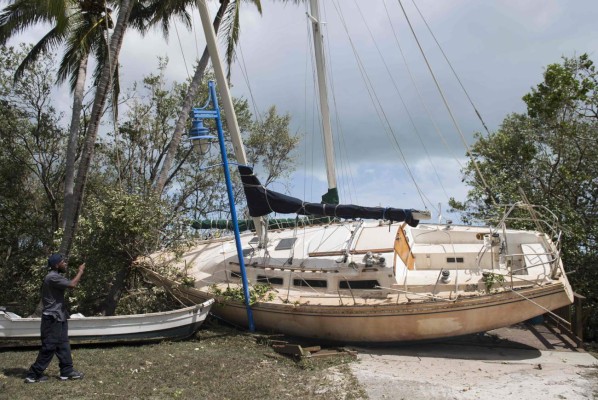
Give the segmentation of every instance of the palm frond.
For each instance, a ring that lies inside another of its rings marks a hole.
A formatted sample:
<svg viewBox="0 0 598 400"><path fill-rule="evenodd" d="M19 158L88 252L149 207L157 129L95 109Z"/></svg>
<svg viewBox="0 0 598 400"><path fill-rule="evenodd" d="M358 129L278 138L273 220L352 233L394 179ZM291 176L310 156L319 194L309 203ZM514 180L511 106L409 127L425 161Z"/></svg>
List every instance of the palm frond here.
<svg viewBox="0 0 598 400"><path fill-rule="evenodd" d="M184 24L187 29L191 29L192 25L192 19L188 9L195 7L195 1L189 0L154 0L146 7L137 7L131 17L131 22L136 26L143 26L141 32L144 33L151 27L156 26L160 26L165 39L169 37L171 19L179 20Z"/></svg>
<svg viewBox="0 0 598 400"><path fill-rule="evenodd" d="M235 51L240 35L240 16L241 0L234 0L229 4L222 22L223 23L221 31L223 33L226 44L226 55L225 55L227 67L227 79L230 81L231 70L232 64L235 58ZM254 4L260 14L262 13L261 0L244 0L247 2Z"/></svg>
<svg viewBox="0 0 598 400"><path fill-rule="evenodd" d="M71 86L71 91L75 89L79 66L82 59L88 57L92 53L92 49L98 42L105 41L106 23L105 15L100 18L87 15L85 18L81 18L72 24L68 39L66 41L66 47L57 76L57 81L62 82L68 78Z"/></svg>
<svg viewBox="0 0 598 400"><path fill-rule="evenodd" d="M57 28L52 29L36 44L32 48L20 64L15 72L14 77L15 82L23 76L24 71L30 67L41 55L46 54L52 49L60 46L60 45L64 39L65 33Z"/></svg>
<svg viewBox="0 0 598 400"><path fill-rule="evenodd" d="M99 84L99 81L103 67L107 62L113 62L109 56L109 44L105 35L102 40L94 41L92 51L97 62L93 75L93 85L96 86ZM119 72L116 70L115 74Z"/></svg>
<svg viewBox="0 0 598 400"><path fill-rule="evenodd" d="M235 55L235 47L239 38L240 28L239 24L240 8L240 0L231 2L223 19L221 31L224 35L224 39L226 43L226 53L225 55L227 67L227 80L230 80L231 68Z"/></svg>
<svg viewBox="0 0 598 400"><path fill-rule="evenodd" d="M262 10L261 1L259 0L244 0L247 2L251 3L255 5L259 13L262 14ZM302 0L290 0L296 3L298 3L302 2ZM285 2L290 1L288 0L282 0Z"/></svg>
<svg viewBox="0 0 598 400"><path fill-rule="evenodd" d="M68 10L71 5L72 1L54 1L32 0L17 0L4 8L0 15L0 44L4 44L12 37L39 23L49 23L54 24L57 29L63 29L68 23Z"/></svg>

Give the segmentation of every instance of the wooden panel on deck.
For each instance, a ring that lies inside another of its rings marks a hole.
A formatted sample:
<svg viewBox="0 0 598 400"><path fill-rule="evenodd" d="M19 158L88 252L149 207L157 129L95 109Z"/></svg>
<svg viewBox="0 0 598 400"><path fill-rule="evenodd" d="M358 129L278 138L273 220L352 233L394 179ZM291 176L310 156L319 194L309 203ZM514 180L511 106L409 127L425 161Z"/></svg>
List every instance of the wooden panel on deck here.
<svg viewBox="0 0 598 400"><path fill-rule="evenodd" d="M403 228L407 224L402 224L399 228L396 236L394 249L401 259L405 264L409 270L414 270L414 265L415 258L411 251L411 247L406 236Z"/></svg>

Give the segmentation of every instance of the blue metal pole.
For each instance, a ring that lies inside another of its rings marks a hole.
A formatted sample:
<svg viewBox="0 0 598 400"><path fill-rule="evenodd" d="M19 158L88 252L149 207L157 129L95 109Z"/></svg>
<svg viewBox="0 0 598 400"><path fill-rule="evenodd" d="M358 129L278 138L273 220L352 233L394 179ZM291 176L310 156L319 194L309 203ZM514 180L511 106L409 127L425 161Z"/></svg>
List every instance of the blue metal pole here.
<svg viewBox="0 0 598 400"><path fill-rule="evenodd" d="M219 106L217 100L215 88L215 82L209 81L210 96L212 100L214 109L216 113L216 120L218 136L226 183L234 231L236 245L243 285L243 288L248 320L248 325L250 332L254 332L255 328L252 310L250 304L249 289L241 243L235 203L232 188L232 183L229 170L229 166L224 138Z"/></svg>

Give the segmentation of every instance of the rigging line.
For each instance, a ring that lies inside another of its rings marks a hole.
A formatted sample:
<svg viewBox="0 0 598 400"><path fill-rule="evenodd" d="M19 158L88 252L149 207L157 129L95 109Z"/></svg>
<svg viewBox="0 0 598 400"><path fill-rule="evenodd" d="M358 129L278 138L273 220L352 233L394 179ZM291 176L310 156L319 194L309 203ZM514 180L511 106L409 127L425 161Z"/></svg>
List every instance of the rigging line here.
<svg viewBox="0 0 598 400"><path fill-rule="evenodd" d="M420 101L432 123L438 136L441 140L447 150L456 161L461 169L465 168L448 144L446 139L439 127L425 100L424 99L420 89L416 82L401 45L398 39L399 36L396 31L393 24L386 4L386 0L383 1L383 2L393 35L402 57L406 69Z"/></svg>
<svg viewBox="0 0 598 400"><path fill-rule="evenodd" d="M188 68L184 52L180 38L178 28L175 20L174 25L176 34L179 45L180 50L182 55L183 61L187 74L188 79L192 79L191 78Z"/></svg>
<svg viewBox="0 0 598 400"><path fill-rule="evenodd" d="M369 34L390 78L394 88L401 102L411 124L423 148L429 162L432 168L440 186L448 201L449 197L446 191L439 174L434 164L427 148L418 129L401 93L384 57L362 12L356 0L353 0L362 18L363 22L367 29Z"/></svg>
<svg viewBox="0 0 598 400"><path fill-rule="evenodd" d="M347 35L351 44L358 66L366 87L369 96L373 106L388 138L401 157L401 160L417 191L425 207L425 201L421 189L417 183L413 174L408 164L399 142L388 119L371 81L363 63L357 51L349 32L343 15L339 8L337 8Z"/></svg>
<svg viewBox="0 0 598 400"><path fill-rule="evenodd" d="M238 44L237 42L237 47L239 51L241 62L239 66L241 70L243 76L249 92L251 100L254 110L254 112L259 123L263 123L263 120L256 103L252 88L251 87L249 79L246 65L241 45L240 40Z"/></svg>
<svg viewBox="0 0 598 400"><path fill-rule="evenodd" d="M450 68L474 110L478 118L482 124L486 132L490 134L489 130L487 126L480 113L476 107L468 92L462 83L461 79L456 72L448 58L430 27L427 21L424 17L414 0L412 2L415 7L428 30L438 47L440 51Z"/></svg>
<svg viewBox="0 0 598 400"><path fill-rule="evenodd" d="M122 190L123 187L121 166L120 147L118 144L118 132L119 134L118 125L116 119L116 110L118 99L115 99L114 86L113 84L114 80L114 76L117 72L116 68L113 73L109 76L109 89L112 94L112 121L114 133L115 149L115 155L117 166L117 179ZM106 1L104 1L104 20L106 27L107 59L110 71L112 71L112 64L111 49L109 25L108 21L109 15Z"/></svg>
<svg viewBox="0 0 598 400"><path fill-rule="evenodd" d="M354 181L349 164L347 147L344 133L340 121L336 97L332 64L332 59L330 51L331 47L329 43L329 36L327 33L324 37L327 43L325 50L327 53L329 62L327 63L328 69L328 75L330 83L330 89L334 106L334 110L336 129L337 134L332 136L336 139L339 157L340 167L339 169L343 172L341 178L344 183L343 188L346 193L350 203L353 203L353 192L355 192L355 197L357 197L357 193L355 189ZM323 13L325 19L326 17L326 7L324 2L323 4ZM323 29L327 29L327 25L323 25Z"/></svg>
<svg viewBox="0 0 598 400"><path fill-rule="evenodd" d="M381 104L381 102L376 93L373 89L373 85L366 71L363 63L357 51L353 41L349 33L347 25L343 15L339 8L335 4L335 7L340 16L343 27L348 37L362 77L366 85L366 89L378 116L384 128L385 132L399 154L400 158L420 197L424 206L426 204L421 190L408 164L404 153L397 139L393 129Z"/></svg>
<svg viewBox="0 0 598 400"><path fill-rule="evenodd" d="M348 31L345 26L345 31L348 37L348 39L352 47L355 58L356 58L358 69L361 75L366 90L370 98L374 110L377 114L378 118L382 124L383 129L384 129L386 134L389 135L388 131L388 127L385 125L379 109L379 104L377 104L372 93L373 91L364 67L354 45L352 39L348 33ZM337 11L339 14L342 22L344 22L342 13L337 7ZM391 139L391 145L398 146ZM405 165L406 169L408 167Z"/></svg>
<svg viewBox="0 0 598 400"><path fill-rule="evenodd" d="M458 132L469 157L470 157L476 171L483 185L488 192L490 198L494 205L496 203L496 199L491 194L491 188L487 183L480 169L478 164L472 156L470 148L458 123L451 109L439 83L434 73L419 41L409 18L404 8L401 0L398 0L400 6L412 33L417 44L424 59L428 69L431 74L445 106L449 114L454 126Z"/></svg>

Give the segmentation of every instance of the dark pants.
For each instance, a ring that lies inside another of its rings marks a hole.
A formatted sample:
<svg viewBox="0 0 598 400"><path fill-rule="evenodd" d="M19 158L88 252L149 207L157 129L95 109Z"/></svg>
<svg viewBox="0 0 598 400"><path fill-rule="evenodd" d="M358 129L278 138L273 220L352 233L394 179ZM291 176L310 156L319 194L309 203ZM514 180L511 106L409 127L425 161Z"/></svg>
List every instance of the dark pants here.
<svg viewBox="0 0 598 400"><path fill-rule="evenodd" d="M58 321L52 316L43 315L41 325L41 338L42 346L39 352L35 363L30 366L29 375L41 376L43 372L49 365L55 353L59 361L60 374L64 376L70 374L73 370L73 365L69 340L68 335L68 321Z"/></svg>

